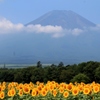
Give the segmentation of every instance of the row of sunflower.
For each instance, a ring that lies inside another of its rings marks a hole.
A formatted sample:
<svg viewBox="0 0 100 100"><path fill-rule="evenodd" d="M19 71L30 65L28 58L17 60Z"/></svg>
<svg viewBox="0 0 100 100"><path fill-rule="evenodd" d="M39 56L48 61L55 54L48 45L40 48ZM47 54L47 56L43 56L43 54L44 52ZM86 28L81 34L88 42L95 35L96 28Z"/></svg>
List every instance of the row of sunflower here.
<svg viewBox="0 0 100 100"><path fill-rule="evenodd" d="M73 84L74 83L71 83L67 84L63 82L64 83L58 83L54 81L49 81L45 84L40 82L36 82L36 84L31 83L33 82L27 83L23 83L25 84L14 82L8 83L4 82L0 83L0 99L7 100L100 100L100 84L98 83L93 82L90 84L86 84L82 82L81 83L77 83L77 82Z"/></svg>

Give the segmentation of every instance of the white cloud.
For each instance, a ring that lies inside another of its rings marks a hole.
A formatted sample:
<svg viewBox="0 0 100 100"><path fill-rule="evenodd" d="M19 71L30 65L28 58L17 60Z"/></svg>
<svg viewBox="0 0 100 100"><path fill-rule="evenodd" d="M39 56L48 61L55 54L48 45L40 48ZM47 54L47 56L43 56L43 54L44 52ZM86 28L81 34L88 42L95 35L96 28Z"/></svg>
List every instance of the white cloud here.
<svg viewBox="0 0 100 100"><path fill-rule="evenodd" d="M19 33L23 32L32 33L39 33L52 34L53 37L57 37L61 36L60 33L62 33L63 29L61 26L53 26L49 25L45 26L41 26L40 24L36 25L32 25L24 26L24 25L20 23L18 24L14 24L10 21L4 18L1 18L0 21L0 34L8 34L21 32Z"/></svg>
<svg viewBox="0 0 100 100"><path fill-rule="evenodd" d="M52 37L57 38L62 37L69 34L74 35L76 36L81 34L85 32L86 31L92 31L90 30L95 31L100 31L100 25L94 26L96 27L91 27L86 29L82 29L84 30L78 28L72 29L64 29L60 26L50 26L52 25L43 26L39 24L35 25L31 25L25 26L22 24L21 23L15 24L5 18L0 18L0 34L4 34L19 33L24 33L22 32L37 34L51 34Z"/></svg>
<svg viewBox="0 0 100 100"><path fill-rule="evenodd" d="M35 25L30 25L26 26L26 31L29 32L43 33L55 33L53 32L57 33L58 32L62 32L63 30L64 29L60 26L53 26L49 25L45 26L42 26L39 24Z"/></svg>
<svg viewBox="0 0 100 100"><path fill-rule="evenodd" d="M84 30L76 28L72 30L72 34L74 35L78 35L83 32L84 32Z"/></svg>
<svg viewBox="0 0 100 100"><path fill-rule="evenodd" d="M2 34L6 33L4 34L9 33L14 33L22 31L24 27L24 25L19 23L20 24L14 24L8 20L4 18L1 18L0 21L0 34Z"/></svg>

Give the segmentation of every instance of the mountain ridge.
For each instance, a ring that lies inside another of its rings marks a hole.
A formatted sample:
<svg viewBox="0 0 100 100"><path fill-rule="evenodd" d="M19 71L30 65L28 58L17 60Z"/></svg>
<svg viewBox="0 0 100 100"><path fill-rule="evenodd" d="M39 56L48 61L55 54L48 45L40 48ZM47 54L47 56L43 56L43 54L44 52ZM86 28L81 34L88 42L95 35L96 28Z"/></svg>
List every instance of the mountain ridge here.
<svg viewBox="0 0 100 100"><path fill-rule="evenodd" d="M46 13L38 18L26 24L26 26L32 24L33 25L40 24L44 26L48 25L57 26L55 25L59 26L62 26L63 28L70 29L78 28L83 29L84 27L88 27L92 26L92 27L96 25L94 23L90 21L78 14L70 10L69 11L65 10L52 10L54 11L50 11Z"/></svg>

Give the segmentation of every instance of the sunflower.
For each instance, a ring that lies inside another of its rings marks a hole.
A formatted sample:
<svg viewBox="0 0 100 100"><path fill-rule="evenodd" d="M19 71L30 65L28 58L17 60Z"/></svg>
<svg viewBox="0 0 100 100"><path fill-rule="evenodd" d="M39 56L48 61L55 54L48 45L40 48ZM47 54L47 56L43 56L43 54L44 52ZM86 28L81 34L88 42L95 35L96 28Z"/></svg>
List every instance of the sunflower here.
<svg viewBox="0 0 100 100"><path fill-rule="evenodd" d="M63 94L63 97L66 98L69 96L69 92L67 91L66 90Z"/></svg>
<svg viewBox="0 0 100 100"><path fill-rule="evenodd" d="M52 92L52 93L55 98L57 94L57 90L55 88Z"/></svg>
<svg viewBox="0 0 100 100"><path fill-rule="evenodd" d="M44 89L41 90L41 95L44 96L48 95L47 94L47 91Z"/></svg>
<svg viewBox="0 0 100 100"><path fill-rule="evenodd" d="M49 89L51 92L54 88L54 85L52 84L49 85Z"/></svg>
<svg viewBox="0 0 100 100"><path fill-rule="evenodd" d="M83 94L88 95L90 93L90 89L87 87L86 86L83 90Z"/></svg>
<svg viewBox="0 0 100 100"><path fill-rule="evenodd" d="M37 95L37 93L36 89L32 89L32 93L31 94L33 97Z"/></svg>
<svg viewBox="0 0 100 100"><path fill-rule="evenodd" d="M36 85L39 85L41 83L38 81L37 80Z"/></svg>
<svg viewBox="0 0 100 100"><path fill-rule="evenodd" d="M17 87L18 91L19 89L23 89L23 85L24 86L21 82Z"/></svg>
<svg viewBox="0 0 100 100"><path fill-rule="evenodd" d="M14 96L16 93L15 89L13 88L10 90L11 96Z"/></svg>
<svg viewBox="0 0 100 100"><path fill-rule="evenodd" d="M43 89L47 91L48 91L48 87L46 85Z"/></svg>
<svg viewBox="0 0 100 100"><path fill-rule="evenodd" d="M37 88L40 92L42 90L42 86L37 86Z"/></svg>
<svg viewBox="0 0 100 100"><path fill-rule="evenodd" d="M11 94L10 90L8 90L7 94L10 98Z"/></svg>
<svg viewBox="0 0 100 100"><path fill-rule="evenodd" d="M79 94L79 90L78 87L74 87L72 90L72 94L75 96Z"/></svg>
<svg viewBox="0 0 100 100"><path fill-rule="evenodd" d="M30 87L25 85L23 87L23 91L25 94L29 94L30 92Z"/></svg>
<svg viewBox="0 0 100 100"><path fill-rule="evenodd" d="M83 87L84 86L80 85L78 87L81 93L83 91Z"/></svg>
<svg viewBox="0 0 100 100"><path fill-rule="evenodd" d="M6 89L6 85L2 85L2 90L5 90Z"/></svg>
<svg viewBox="0 0 100 100"><path fill-rule="evenodd" d="M12 88L12 84L10 82L7 87L9 88L7 89L11 89Z"/></svg>
<svg viewBox="0 0 100 100"><path fill-rule="evenodd" d="M0 99L4 99L5 95L3 91L1 92L0 93Z"/></svg>
<svg viewBox="0 0 100 100"><path fill-rule="evenodd" d="M73 84L71 83L67 85L66 88L68 91L71 91L73 87Z"/></svg>
<svg viewBox="0 0 100 100"><path fill-rule="evenodd" d="M98 93L100 90L99 86L95 85L94 87L93 85L93 91L94 93Z"/></svg>
<svg viewBox="0 0 100 100"><path fill-rule="evenodd" d="M34 88L34 84L31 82L30 81L29 85L31 89Z"/></svg>
<svg viewBox="0 0 100 100"><path fill-rule="evenodd" d="M7 94L9 96L14 96L16 93L15 89L13 88L9 90Z"/></svg>
<svg viewBox="0 0 100 100"><path fill-rule="evenodd" d="M18 93L19 96L22 96L23 94L23 90L21 88Z"/></svg>
<svg viewBox="0 0 100 100"><path fill-rule="evenodd" d="M60 87L59 90L60 93L63 93L64 92L64 88L62 87Z"/></svg>

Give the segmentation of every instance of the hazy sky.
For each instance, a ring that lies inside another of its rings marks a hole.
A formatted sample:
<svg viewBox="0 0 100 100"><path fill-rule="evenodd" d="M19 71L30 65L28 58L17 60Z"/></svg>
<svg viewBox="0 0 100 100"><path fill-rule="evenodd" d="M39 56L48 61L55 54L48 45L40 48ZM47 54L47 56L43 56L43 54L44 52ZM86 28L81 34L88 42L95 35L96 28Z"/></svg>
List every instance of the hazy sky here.
<svg viewBox="0 0 100 100"><path fill-rule="evenodd" d="M57 10L71 10L81 15L91 21L95 23L96 24L100 24L100 0L0 0L0 16L1 18L5 18L13 23L16 23L14 24L20 23L25 24L35 19L48 12L48 11Z"/></svg>

